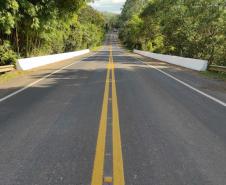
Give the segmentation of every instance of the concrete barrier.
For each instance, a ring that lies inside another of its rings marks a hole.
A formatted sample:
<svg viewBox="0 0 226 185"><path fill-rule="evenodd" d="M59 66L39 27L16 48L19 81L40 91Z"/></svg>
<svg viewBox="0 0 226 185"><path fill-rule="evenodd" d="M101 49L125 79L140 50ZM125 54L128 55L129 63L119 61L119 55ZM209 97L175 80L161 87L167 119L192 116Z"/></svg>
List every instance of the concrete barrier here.
<svg viewBox="0 0 226 185"><path fill-rule="evenodd" d="M39 67L50 64L64 60L68 59L85 54L89 53L91 51L89 49L78 51L73 52L63 53L51 55L28 58L20 59L16 62L16 68L19 70L27 70Z"/></svg>
<svg viewBox="0 0 226 185"><path fill-rule="evenodd" d="M158 54L145 51L135 50L134 49L134 53L135 53L148 57L155 59L172 64L180 66L194 70L201 71L205 71L207 70L208 62L209 61L203 60L188 58L181 57L168 55Z"/></svg>

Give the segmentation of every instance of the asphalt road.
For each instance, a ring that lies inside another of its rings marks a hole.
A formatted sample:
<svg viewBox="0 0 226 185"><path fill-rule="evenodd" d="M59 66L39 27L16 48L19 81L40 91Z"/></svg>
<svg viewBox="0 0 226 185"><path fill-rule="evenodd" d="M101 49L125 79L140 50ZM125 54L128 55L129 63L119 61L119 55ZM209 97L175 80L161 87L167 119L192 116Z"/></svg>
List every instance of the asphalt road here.
<svg viewBox="0 0 226 185"><path fill-rule="evenodd" d="M148 65L142 62L134 55L119 47L116 35L110 34L107 39L106 44L102 50L51 75L19 93L4 99L0 96L0 185L102 185L106 184L125 185L226 185L226 107L210 98L189 88ZM182 69L175 73L176 66L169 66L160 69L188 83L195 79L191 87L197 88L200 81L211 81L192 75L186 78ZM226 96L221 90L211 91L207 88L202 91L224 103ZM12 93L19 89L12 89Z"/></svg>

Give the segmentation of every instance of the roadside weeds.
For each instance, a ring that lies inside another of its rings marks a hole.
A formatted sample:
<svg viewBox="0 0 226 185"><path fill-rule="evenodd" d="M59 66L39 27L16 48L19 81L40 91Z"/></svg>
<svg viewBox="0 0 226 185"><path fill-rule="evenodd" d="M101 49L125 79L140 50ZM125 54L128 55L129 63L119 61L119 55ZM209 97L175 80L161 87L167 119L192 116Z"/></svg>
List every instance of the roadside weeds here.
<svg viewBox="0 0 226 185"><path fill-rule="evenodd" d="M226 73L221 72L207 71L203 71L205 72L200 72L201 75L211 79L221 80L226 81Z"/></svg>

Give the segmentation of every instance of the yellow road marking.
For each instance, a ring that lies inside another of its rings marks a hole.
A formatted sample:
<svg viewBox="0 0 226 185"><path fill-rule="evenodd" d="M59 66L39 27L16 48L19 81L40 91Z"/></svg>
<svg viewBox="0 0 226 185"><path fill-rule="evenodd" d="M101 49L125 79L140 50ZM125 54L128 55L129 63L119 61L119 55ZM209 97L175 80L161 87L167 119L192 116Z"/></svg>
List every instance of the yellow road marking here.
<svg viewBox="0 0 226 185"><path fill-rule="evenodd" d="M109 91L110 73L110 68L108 68L107 73L105 85L105 88L103 102L101 116L99 127L97 142L95 158L94 163L92 178L91 185L103 185L103 180L104 162L105 151L106 135L107 122L108 104Z"/></svg>
<svg viewBox="0 0 226 185"><path fill-rule="evenodd" d="M113 181L114 185L125 185L124 175L123 162L122 154L121 139L119 121L119 115L118 110L117 95L116 86L114 69L114 65L113 64L112 72L112 128L113 146ZM110 51L111 58L112 56L112 51L110 48L111 52ZM112 63L113 63L113 59L112 59Z"/></svg>
<svg viewBox="0 0 226 185"><path fill-rule="evenodd" d="M99 127L97 142L96 151L93 170L91 185L103 185L103 182L111 183L113 181L113 185L125 185L124 174L123 163L122 152L121 141L119 121L118 105L117 100L117 95L115 77L114 69L115 67L113 61L112 51L112 47L110 45L110 49L109 62L107 66L107 73L105 85L104 95L102 109L100 122ZM112 73L112 109L112 130L113 152L113 178L111 177L103 177L104 169L105 150L106 140L107 121L108 107L109 92L110 84L110 73Z"/></svg>
<svg viewBox="0 0 226 185"><path fill-rule="evenodd" d="M114 64L113 63L109 63L108 65L108 69L110 69L114 68Z"/></svg>
<svg viewBox="0 0 226 185"><path fill-rule="evenodd" d="M105 183L112 183L113 179L112 181L112 177L105 177L104 180Z"/></svg>

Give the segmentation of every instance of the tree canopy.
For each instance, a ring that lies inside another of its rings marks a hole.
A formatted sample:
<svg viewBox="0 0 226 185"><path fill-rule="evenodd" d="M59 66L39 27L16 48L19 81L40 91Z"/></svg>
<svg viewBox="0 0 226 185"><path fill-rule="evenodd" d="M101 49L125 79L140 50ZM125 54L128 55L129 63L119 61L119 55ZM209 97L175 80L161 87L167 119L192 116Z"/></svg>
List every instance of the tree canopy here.
<svg viewBox="0 0 226 185"><path fill-rule="evenodd" d="M153 52L177 55L186 57L199 58L208 60L211 64L226 65L226 5L225 0L146 0L127 0L124 7L120 18L121 24L120 38L127 47L145 50Z"/></svg>
<svg viewBox="0 0 226 185"><path fill-rule="evenodd" d="M93 47L100 44L104 37L104 28L105 24L103 15L86 4L88 2L84 0L0 0L0 65L11 63L15 60L16 57L24 57L55 53L77 50L89 47Z"/></svg>

